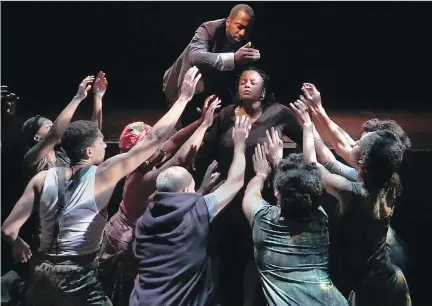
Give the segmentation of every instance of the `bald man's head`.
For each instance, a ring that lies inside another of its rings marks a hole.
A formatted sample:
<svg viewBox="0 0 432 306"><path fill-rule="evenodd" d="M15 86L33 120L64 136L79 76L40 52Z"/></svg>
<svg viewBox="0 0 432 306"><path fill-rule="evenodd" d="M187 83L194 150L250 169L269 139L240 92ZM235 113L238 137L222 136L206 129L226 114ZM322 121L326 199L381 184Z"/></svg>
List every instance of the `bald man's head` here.
<svg viewBox="0 0 432 306"><path fill-rule="evenodd" d="M157 191L162 192L195 192L194 187L195 189L195 184L194 180L192 176L185 168L177 166L173 166L161 172L158 176L156 180L156 187Z"/></svg>

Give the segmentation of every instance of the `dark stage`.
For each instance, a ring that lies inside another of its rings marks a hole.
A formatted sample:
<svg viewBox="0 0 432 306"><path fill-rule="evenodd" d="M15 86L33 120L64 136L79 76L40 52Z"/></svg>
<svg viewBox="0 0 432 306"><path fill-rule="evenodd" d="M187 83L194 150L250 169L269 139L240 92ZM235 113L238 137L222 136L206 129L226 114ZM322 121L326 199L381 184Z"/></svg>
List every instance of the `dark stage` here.
<svg viewBox="0 0 432 306"><path fill-rule="evenodd" d="M407 244L410 260L407 278L414 306L430 305L430 278L432 274L428 244L432 230L432 213L430 196L432 165L432 100L429 92L432 48L430 42L432 7L430 3L388 2L339 3L311 2L251 2L258 20L250 41L260 50L261 58L257 66L269 73L278 100L285 105L299 96L302 82L313 82L321 92L324 106L335 121L356 139L360 137L360 124L370 118L393 119L402 126L412 140L412 150L406 156L401 175L405 188L391 224ZM16 164L21 161L13 144L19 139L21 124L30 116L41 114L53 120L73 97L81 79L88 75L104 70L109 83L103 106L103 132L108 143L107 157L118 152L116 141L126 123L139 120L154 124L167 108L162 91L162 76L190 41L197 27L203 22L226 17L234 2L20 2L1 2L1 84L7 86L20 97L15 118L2 121L2 221L21 192L10 178L16 175ZM79 108L74 119L89 119L91 112L91 98L87 98ZM2 243L2 275L10 266L10 248ZM112 213L117 210L121 196L121 189L119 185L108 207Z"/></svg>

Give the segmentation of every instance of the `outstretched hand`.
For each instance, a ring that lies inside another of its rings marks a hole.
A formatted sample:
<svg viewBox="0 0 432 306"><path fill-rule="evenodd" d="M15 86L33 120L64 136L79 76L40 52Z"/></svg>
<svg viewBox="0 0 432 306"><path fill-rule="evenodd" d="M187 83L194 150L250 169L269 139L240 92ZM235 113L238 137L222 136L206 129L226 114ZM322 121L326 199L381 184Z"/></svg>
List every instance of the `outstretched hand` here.
<svg viewBox="0 0 432 306"><path fill-rule="evenodd" d="M244 116L236 116L235 126L234 127L232 131L232 136L234 144L235 147L240 146L244 149L246 140L248 137L251 126L249 123L249 118L250 117L242 115Z"/></svg>
<svg viewBox="0 0 432 306"><path fill-rule="evenodd" d="M104 95L106 91L108 84L108 82L105 76L105 73L101 71L100 71L94 83L93 91L94 95L100 98L102 98Z"/></svg>
<svg viewBox="0 0 432 306"><path fill-rule="evenodd" d="M237 51L235 52L234 56L235 62L236 62L240 64L245 64L254 61L258 61L260 58L260 54L259 50L252 48L251 47L251 43L249 42L246 44Z"/></svg>
<svg viewBox="0 0 432 306"><path fill-rule="evenodd" d="M259 144L255 147L255 152L252 157L254 168L256 175L263 175L266 179L271 170L271 169L268 162L266 158L266 154L264 146L263 146Z"/></svg>
<svg viewBox="0 0 432 306"><path fill-rule="evenodd" d="M206 171L205 175L204 175L202 183L199 189L200 189L203 194L209 193L212 190L214 190L216 185L217 185L220 175L220 173L215 171L217 170L218 165L217 161L213 161L209 166Z"/></svg>
<svg viewBox="0 0 432 306"><path fill-rule="evenodd" d="M320 93L314 85L310 83L304 83L301 89L306 99L307 104L312 108L318 108L322 107L322 104L321 97Z"/></svg>
<svg viewBox="0 0 432 306"><path fill-rule="evenodd" d="M201 75L199 72L198 68L194 66L188 70L184 78L181 88L181 93L180 97L186 101L190 101L195 93L196 86L201 77Z"/></svg>
<svg viewBox="0 0 432 306"><path fill-rule="evenodd" d="M277 130L273 127L272 127L270 132L266 129L267 142L264 143L264 149L267 158L273 167L276 167L279 163L280 161L283 157L283 142L281 138L280 138Z"/></svg>
<svg viewBox="0 0 432 306"><path fill-rule="evenodd" d="M213 123L214 117L214 113L216 109L220 108L220 101L219 99L215 99L211 104L206 111L205 117L203 123L207 128L211 126Z"/></svg>
<svg viewBox="0 0 432 306"><path fill-rule="evenodd" d="M307 105L299 99L294 102L295 103L290 103L290 109L294 114L300 126L302 126L306 124L311 124L312 122L309 115Z"/></svg>
<svg viewBox="0 0 432 306"><path fill-rule="evenodd" d="M92 86L89 84L93 83L94 79L94 76L86 76L88 77L84 78L79 86L76 96L77 98L82 99L82 100L86 98L88 93L90 90Z"/></svg>

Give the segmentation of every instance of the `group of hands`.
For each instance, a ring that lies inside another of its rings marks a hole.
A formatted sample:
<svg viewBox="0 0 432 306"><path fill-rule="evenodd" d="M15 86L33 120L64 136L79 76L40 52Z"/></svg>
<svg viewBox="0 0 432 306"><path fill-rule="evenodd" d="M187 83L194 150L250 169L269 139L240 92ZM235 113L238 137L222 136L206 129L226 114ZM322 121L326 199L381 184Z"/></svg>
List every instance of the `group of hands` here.
<svg viewBox="0 0 432 306"><path fill-rule="evenodd" d="M88 76L83 79L79 85L77 93L75 97L81 100L84 100L88 95L88 94L93 86L93 93L95 98L102 98L104 95L106 91L108 84L105 73L102 71L100 71L97 76L96 78L92 75Z"/></svg>
<svg viewBox="0 0 432 306"><path fill-rule="evenodd" d="M7 114L11 116L14 116L16 112L16 103L18 102L19 98L15 93L10 93L7 85L1 85L1 98L2 106Z"/></svg>
<svg viewBox="0 0 432 306"><path fill-rule="evenodd" d="M267 140L264 144L258 144L253 155L253 163L256 174L267 178L271 170L271 166L275 169L283 155L283 142L276 129L272 127L270 131L266 130ZM321 94L313 84L309 83L304 83L301 89L303 94L295 101L289 104L289 108L294 115L300 126L312 124L312 122L310 114L314 115L322 109ZM232 136L235 148L244 150L245 146L245 142L249 134L251 126L248 116L237 116L234 127L232 131ZM188 71L185 76L181 89L181 98L187 102L191 100L195 92L196 85L200 79L201 75L196 67L192 67ZM204 126L208 128L212 125L216 109L221 108L221 100L214 95L207 97L200 112L201 116L200 120ZM213 161L208 168L203 179L203 184L210 188L213 186L213 190L223 182L217 184L220 174L216 172L217 166L217 161ZM250 42L243 47L239 49L239 52L243 48L245 56L250 53L246 52L250 46Z"/></svg>
<svg viewBox="0 0 432 306"><path fill-rule="evenodd" d="M106 91L108 83L104 72L100 71L95 80L95 76L88 76L82 80L79 86L77 91L76 98L83 100L88 96L88 92L91 90L92 86L91 84L93 83L93 93L95 97L102 99ZM7 85L1 85L1 98L2 106L5 110L8 115L14 116L16 112L16 105L19 99L19 97L14 93L9 92Z"/></svg>

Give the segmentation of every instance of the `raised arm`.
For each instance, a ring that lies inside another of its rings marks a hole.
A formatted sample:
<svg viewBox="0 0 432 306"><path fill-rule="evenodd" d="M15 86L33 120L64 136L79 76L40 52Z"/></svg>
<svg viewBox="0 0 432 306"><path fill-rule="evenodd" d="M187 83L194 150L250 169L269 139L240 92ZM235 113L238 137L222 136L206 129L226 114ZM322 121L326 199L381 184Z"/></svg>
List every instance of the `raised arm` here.
<svg viewBox="0 0 432 306"><path fill-rule="evenodd" d="M329 118L324 108L322 107L320 94L313 84L305 83L302 88L304 94L310 107L312 107L316 113L319 121L319 127L323 127L322 128L324 132L328 136L330 143L338 155L342 157L346 162L353 166L356 166L351 162L350 156L352 149L351 143L354 141L351 138L347 139L343 130L334 122Z"/></svg>
<svg viewBox="0 0 432 306"><path fill-rule="evenodd" d="M298 100L295 102L290 104L290 108L296 116L299 124L303 126L303 153L307 161L311 163L316 163L321 173L321 180L327 192L339 200L341 213L345 212L350 202L351 196L351 181L339 175L330 173L324 166L317 161L315 148L313 131L314 127L309 115L307 107L302 101Z"/></svg>
<svg viewBox="0 0 432 306"><path fill-rule="evenodd" d="M251 48L251 44L249 43L242 47L237 52L217 53L210 52L210 42L213 38L215 34L216 28L212 21L203 24L197 29L193 38L190 44L190 49L189 58L192 65L201 67L204 66L222 71L232 71L235 67L235 62L243 63L253 61L259 60L260 55L258 50Z"/></svg>
<svg viewBox="0 0 432 306"><path fill-rule="evenodd" d="M271 170L266 158L266 149L262 146L259 143L255 149L255 154L253 155L253 159L254 169L256 174L254 178L250 181L246 189L242 204L242 208L245 216L249 222L249 224L252 224L253 216L254 206L259 205L262 199L261 193L265 182Z"/></svg>
<svg viewBox="0 0 432 306"><path fill-rule="evenodd" d="M216 196L217 210L218 213L224 209L227 204L231 202L231 201L244 185L244 179L246 162L245 157L245 142L248 136L250 128L249 122L249 118L244 116L241 119L238 115L233 130L232 135L234 143L234 154L232 163L229 170L227 180L218 188L212 193Z"/></svg>
<svg viewBox="0 0 432 306"><path fill-rule="evenodd" d="M154 154L154 153L168 137L186 106L193 96L196 85L201 76L196 67L192 67L186 74L181 90L181 94L179 98L165 115L153 126L148 135L135 145L131 150L126 153L117 155L102 163L98 168L96 176L96 189L100 191L104 191L108 188L113 188L119 180L133 171Z"/></svg>
<svg viewBox="0 0 432 306"><path fill-rule="evenodd" d="M14 258L20 262L26 262L31 256L31 250L27 243L19 237L19 232L24 223L26 222L34 210L37 204L37 200L42 189L47 171L42 171L32 178L25 189L23 194L15 205L10 214L3 223L1 229L2 237L8 244L12 245Z"/></svg>
<svg viewBox="0 0 432 306"><path fill-rule="evenodd" d="M198 127L200 127L204 120L210 104L218 98L214 95L210 95L212 96L207 97L204 103L203 107L201 111L202 115L199 119L187 126L183 128L175 134L169 139L164 143L163 148L167 155L170 156L178 150L192 135L196 131Z"/></svg>
<svg viewBox="0 0 432 306"><path fill-rule="evenodd" d="M98 126L99 130L103 131L102 130L102 99L106 91L108 84L108 83L105 77L105 73L101 71L100 71L94 83L93 89L94 97L93 104L92 121L96 123Z"/></svg>
<svg viewBox="0 0 432 306"><path fill-rule="evenodd" d="M144 176L143 180L145 184L154 187L152 190L156 187L155 184L157 176L163 171L173 166L181 166L186 167L188 163L192 161L202 141L206 131L211 126L213 122L214 114L215 110L220 107L220 100L216 99L210 106L207 112L204 120L198 128L193 134L182 146L176 153L173 157L166 162L159 168L149 172Z"/></svg>
<svg viewBox="0 0 432 306"><path fill-rule="evenodd" d="M34 146L27 152L24 158L24 163L28 166L34 166L48 154L60 140L64 132L68 126L76 110L79 105L87 96L88 92L91 88L90 82L91 84L95 78L92 76L88 76L83 80L79 86L77 94L56 119L46 137L42 139Z"/></svg>

